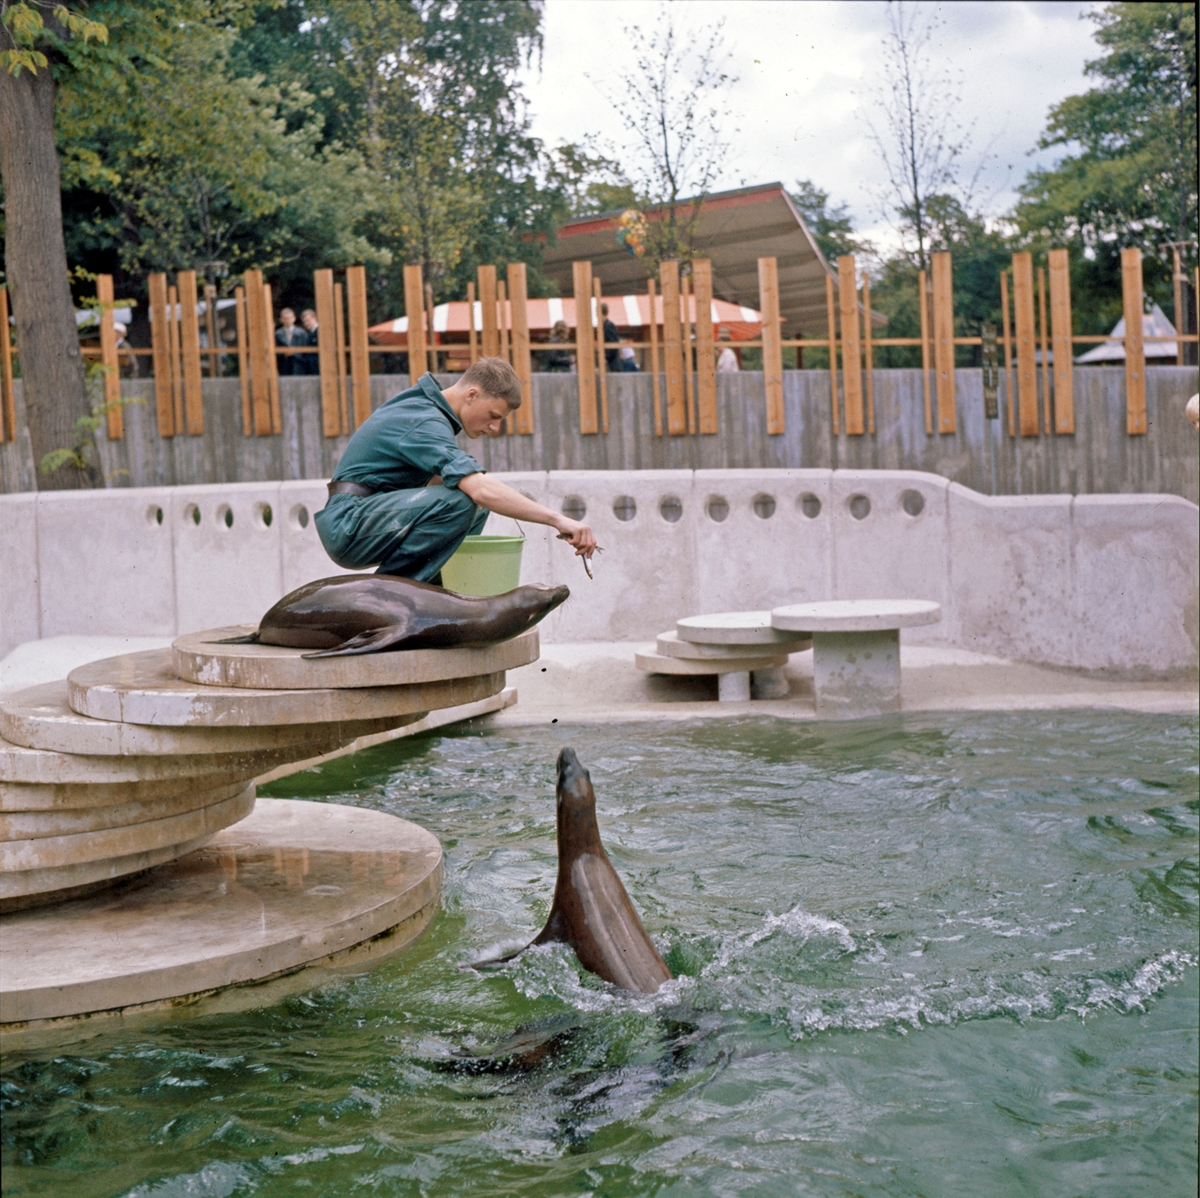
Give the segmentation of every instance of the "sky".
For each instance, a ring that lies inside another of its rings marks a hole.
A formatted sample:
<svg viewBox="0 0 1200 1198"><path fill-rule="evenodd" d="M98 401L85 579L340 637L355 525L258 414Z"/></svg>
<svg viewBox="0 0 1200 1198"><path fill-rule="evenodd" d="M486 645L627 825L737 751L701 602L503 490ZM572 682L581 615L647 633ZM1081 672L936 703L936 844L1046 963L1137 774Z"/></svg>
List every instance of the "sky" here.
<svg viewBox="0 0 1200 1198"><path fill-rule="evenodd" d="M729 90L734 146L716 190L772 181L810 180L848 208L856 227L883 248L896 244L896 235L881 212L887 176L862 119L881 74L883 36L887 29L886 4L873 0L673 0L676 25L694 36L720 22L737 82ZM981 179L986 214L998 217L1014 203L1016 185L1033 166L1051 164L1063 150L1033 151L1051 105L1090 86L1082 71L1086 61L1100 55L1084 13L1099 5L1069 1L959 0L954 3L921 3L943 22L932 48L937 62L962 75L959 125L974 124L972 169L989 147L993 155ZM619 159L632 152L618 117L604 96L619 93L621 74L633 68L636 39L625 35L626 27L652 28L663 0L546 0L542 62L525 73L534 133L550 147L594 135Z"/></svg>

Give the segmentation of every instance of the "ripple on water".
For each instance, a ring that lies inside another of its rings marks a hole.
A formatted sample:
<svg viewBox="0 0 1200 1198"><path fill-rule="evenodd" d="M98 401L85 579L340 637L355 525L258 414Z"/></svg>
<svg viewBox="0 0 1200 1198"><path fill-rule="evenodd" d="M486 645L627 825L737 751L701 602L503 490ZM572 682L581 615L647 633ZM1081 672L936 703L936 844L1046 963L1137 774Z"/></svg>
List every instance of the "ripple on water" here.
<svg viewBox="0 0 1200 1198"><path fill-rule="evenodd" d="M446 850L445 909L414 949L372 971L249 1014L182 1019L5 1062L4 1193L85 1194L604 1193L1114 1194L1195 1192L1197 769L1194 719L1097 715L959 716L810 728L754 718L721 724L540 729L413 738L276 783L271 792L362 804L412 818L437 833ZM626 995L581 970L569 949L547 945L493 971L468 966L527 941L545 922L554 885L554 758L569 742L591 771L607 850L677 979L653 996Z"/></svg>

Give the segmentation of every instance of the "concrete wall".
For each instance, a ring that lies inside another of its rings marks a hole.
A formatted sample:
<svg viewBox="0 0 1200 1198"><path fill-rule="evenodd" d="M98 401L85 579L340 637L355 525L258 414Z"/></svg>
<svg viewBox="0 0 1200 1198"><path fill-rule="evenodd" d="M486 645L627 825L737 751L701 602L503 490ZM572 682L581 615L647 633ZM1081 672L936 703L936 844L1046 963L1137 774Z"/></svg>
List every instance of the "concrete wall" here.
<svg viewBox="0 0 1200 1198"><path fill-rule="evenodd" d="M944 605L943 623L915 631L918 636L1013 659L1138 676L1179 674L1197 669L1197 565L1200 537L1196 506L1173 495L986 497L929 472L734 469L512 473L503 478L547 507L580 499L605 551L597 559L594 582L547 527L527 526L522 581L567 582L574 596L542 626L548 641L649 639L684 615L831 598L930 598ZM281 595L310 579L337 573L321 548L311 517L325 502L319 482L294 481L0 496L0 653L30 639L64 634L169 635L258 619ZM513 531L513 522L493 516L489 531Z"/></svg>
<svg viewBox="0 0 1200 1198"><path fill-rule="evenodd" d="M534 381L535 434L475 442L469 446L487 468L495 471L755 468L914 469L934 473L986 494L1075 493L1172 493L1197 503L1200 471L1197 439L1184 417L1184 403L1198 387L1195 367L1150 367L1148 375L1148 435L1126 435L1123 368L1078 368L1075 373L1077 431L1073 436L1007 437L1006 422L984 419L980 370L957 370L959 432L953 435L926 435L920 371L876 371L875 380L876 435L853 437L832 435L827 371L788 371L784 377L786 433L767 436L761 373L718 377L719 435L655 437L650 376L621 375L610 378L610 433L581 436L575 378L568 375L536 375ZM112 487L148 486L329 477L346 440L322 437L317 379L280 379L282 435L258 438L242 436L240 387L236 378L205 382L205 436L164 439L157 436L152 381L125 382L126 393L147 401L125 409L126 437L118 442L101 441L101 460ZM6 493L34 489L35 481L26 438L0 446L0 485ZM372 376L372 402L377 405L407 384L406 376Z"/></svg>

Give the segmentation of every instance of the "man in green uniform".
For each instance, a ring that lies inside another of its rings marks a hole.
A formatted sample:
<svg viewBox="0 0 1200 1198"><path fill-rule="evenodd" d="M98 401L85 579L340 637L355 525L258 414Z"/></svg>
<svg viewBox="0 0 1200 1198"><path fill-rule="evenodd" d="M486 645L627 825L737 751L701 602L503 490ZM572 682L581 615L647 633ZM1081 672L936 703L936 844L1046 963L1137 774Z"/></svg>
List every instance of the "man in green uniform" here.
<svg viewBox="0 0 1200 1198"><path fill-rule="evenodd" d="M378 572L440 584L440 570L467 535L480 533L490 512L556 528L580 555L589 558L597 546L591 528L536 503L487 475L477 461L458 446L454 437L461 431L473 439L483 435L500 435L507 414L521 404L521 385L511 366L501 358L484 358L474 364L445 392L428 372L413 385L379 407L352 436L329 485L329 501L314 519L322 544L335 563L350 570L378 566Z"/></svg>

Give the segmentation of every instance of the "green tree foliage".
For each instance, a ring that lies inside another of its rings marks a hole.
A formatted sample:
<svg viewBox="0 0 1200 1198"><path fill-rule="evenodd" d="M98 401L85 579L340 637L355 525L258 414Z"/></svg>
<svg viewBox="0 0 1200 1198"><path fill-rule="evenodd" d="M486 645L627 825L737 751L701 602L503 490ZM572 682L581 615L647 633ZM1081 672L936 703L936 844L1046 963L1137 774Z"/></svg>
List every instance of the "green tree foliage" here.
<svg viewBox="0 0 1200 1198"><path fill-rule="evenodd" d="M1119 251L1128 245L1143 248L1147 291L1167 305L1171 290L1163 242L1195 240L1197 233L1197 73L1195 7L1188 3L1113 3L1087 16L1097 23L1096 40L1105 53L1085 68L1098 85L1051 108L1040 148L1061 146L1071 151L1052 168L1032 171L1021 188L1014 214L1023 244L1035 249L1053 244L1073 248L1073 306L1079 331L1105 332L1121 313Z"/></svg>
<svg viewBox="0 0 1200 1198"><path fill-rule="evenodd" d="M801 180L796 183L790 197L827 262L836 269L837 258L844 255L864 256L873 254L874 248L866 241L856 236L846 203L831 207L829 194L818 187L810 180Z"/></svg>

